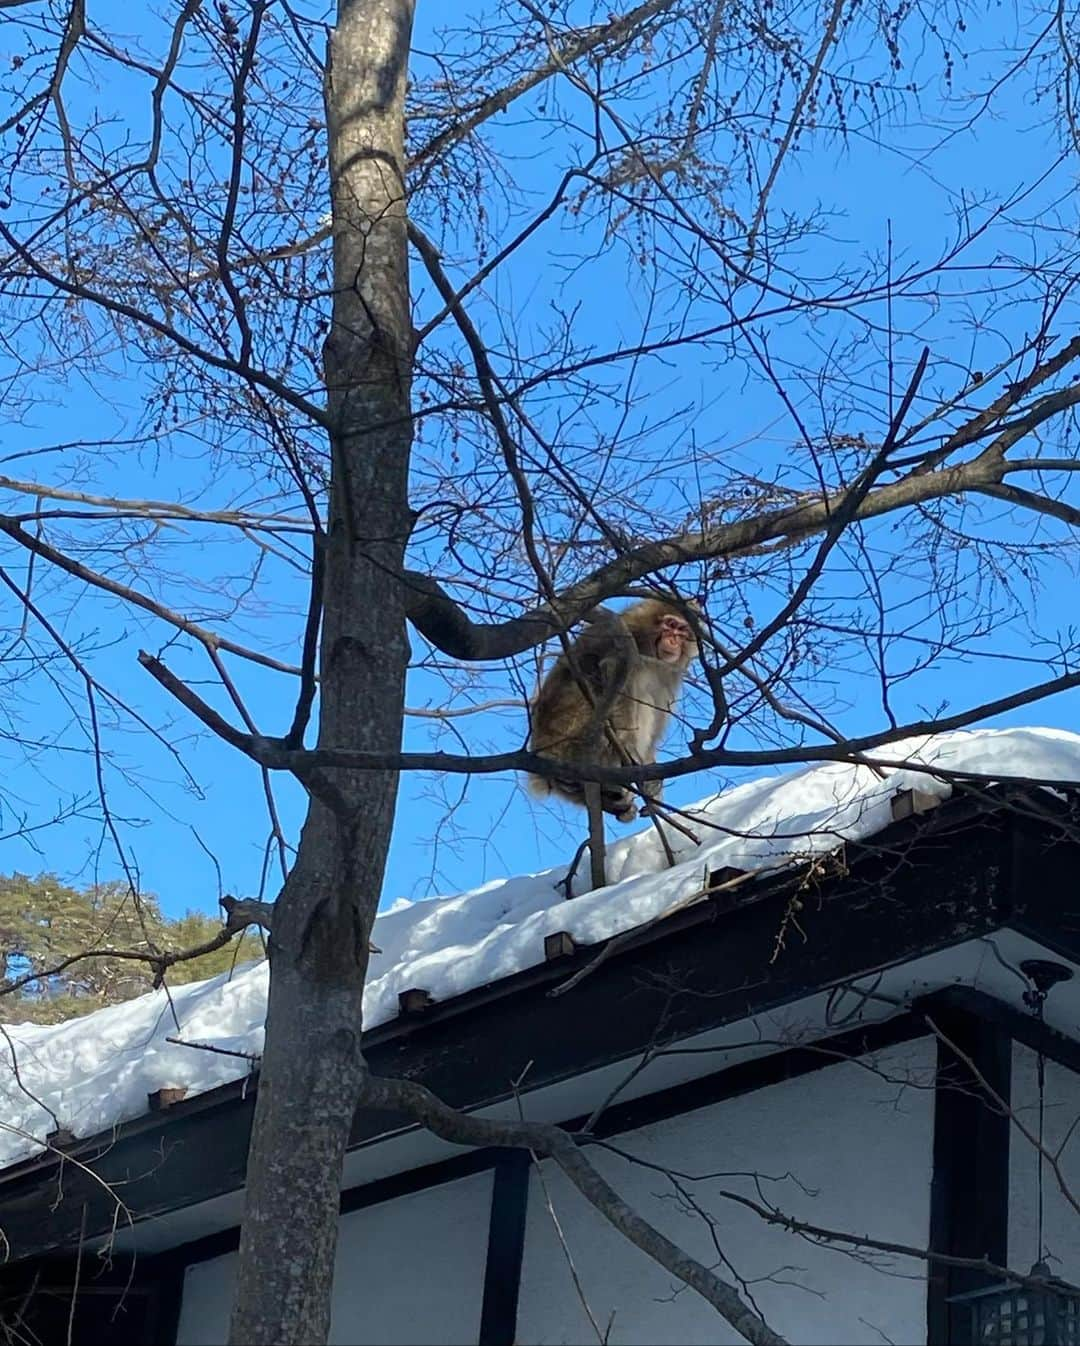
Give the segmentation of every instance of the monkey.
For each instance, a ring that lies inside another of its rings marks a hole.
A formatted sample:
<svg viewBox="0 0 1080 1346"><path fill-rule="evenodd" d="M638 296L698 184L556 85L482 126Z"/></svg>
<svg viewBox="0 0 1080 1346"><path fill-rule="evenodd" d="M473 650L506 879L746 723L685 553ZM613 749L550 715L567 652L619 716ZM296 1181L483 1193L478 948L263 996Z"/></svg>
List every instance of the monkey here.
<svg viewBox="0 0 1080 1346"><path fill-rule="evenodd" d="M574 641L569 655L564 651L546 675L532 701L529 746L535 753L567 763L618 766L655 763L658 746L665 732L689 664L699 652L692 625L670 604L652 599L636 602L619 616L600 608L587 618L588 626ZM601 808L625 824L639 816L634 793L624 786L601 786ZM529 791L540 797L556 794L574 803L586 805L583 782L529 775ZM662 782L644 782L643 790L649 802L660 802ZM591 699L582 692L582 680L591 691Z"/></svg>

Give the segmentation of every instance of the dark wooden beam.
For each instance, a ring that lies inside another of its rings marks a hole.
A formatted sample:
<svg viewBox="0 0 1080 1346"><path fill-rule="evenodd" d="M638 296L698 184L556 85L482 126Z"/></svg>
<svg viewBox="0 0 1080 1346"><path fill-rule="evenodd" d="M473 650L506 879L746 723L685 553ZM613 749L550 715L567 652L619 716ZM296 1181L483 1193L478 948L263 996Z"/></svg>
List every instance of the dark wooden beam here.
<svg viewBox="0 0 1080 1346"><path fill-rule="evenodd" d="M930 1249L934 1252L966 1258L986 1258L998 1265L1007 1265L1008 1230L1009 1151L1012 1042L1007 1030L1000 1024L947 1005L923 1007L939 1032L931 1192ZM967 1317L962 1307L951 1302L952 1296L982 1287L987 1281L981 1272L932 1263L929 1270L927 1305L927 1341L935 1346L965 1346Z"/></svg>
<svg viewBox="0 0 1080 1346"><path fill-rule="evenodd" d="M517 1314L525 1238L525 1232L532 1157L525 1150L500 1153L495 1163L479 1340L479 1346L512 1346L517 1339Z"/></svg>

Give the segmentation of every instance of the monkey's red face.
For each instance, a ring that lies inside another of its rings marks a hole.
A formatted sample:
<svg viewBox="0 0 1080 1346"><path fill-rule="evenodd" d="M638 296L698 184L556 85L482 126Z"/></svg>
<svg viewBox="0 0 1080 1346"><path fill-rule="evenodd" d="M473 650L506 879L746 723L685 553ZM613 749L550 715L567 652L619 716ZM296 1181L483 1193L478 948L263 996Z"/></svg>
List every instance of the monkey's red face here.
<svg viewBox="0 0 1080 1346"><path fill-rule="evenodd" d="M673 663L684 661L694 641L692 629L686 621L674 615L667 615L662 618L659 624L656 647L656 657L662 661Z"/></svg>

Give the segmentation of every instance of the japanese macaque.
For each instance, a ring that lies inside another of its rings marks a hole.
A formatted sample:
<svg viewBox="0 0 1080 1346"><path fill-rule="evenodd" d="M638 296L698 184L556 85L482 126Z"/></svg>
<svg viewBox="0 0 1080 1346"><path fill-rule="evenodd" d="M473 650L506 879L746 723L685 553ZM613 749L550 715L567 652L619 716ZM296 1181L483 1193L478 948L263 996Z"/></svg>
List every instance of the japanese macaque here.
<svg viewBox="0 0 1080 1346"><path fill-rule="evenodd" d="M615 766L654 763L689 664L699 651L692 626L675 608L657 599L637 602L619 615L597 609L568 652L562 653L547 674L531 704L530 749L564 763ZM600 788L601 809L625 824L639 815L634 793L627 787L604 785ZM544 797L552 793L585 806L585 784L572 779L529 777L530 792ZM661 781L648 781L642 788L651 802L661 799ZM592 696L582 692L583 681Z"/></svg>

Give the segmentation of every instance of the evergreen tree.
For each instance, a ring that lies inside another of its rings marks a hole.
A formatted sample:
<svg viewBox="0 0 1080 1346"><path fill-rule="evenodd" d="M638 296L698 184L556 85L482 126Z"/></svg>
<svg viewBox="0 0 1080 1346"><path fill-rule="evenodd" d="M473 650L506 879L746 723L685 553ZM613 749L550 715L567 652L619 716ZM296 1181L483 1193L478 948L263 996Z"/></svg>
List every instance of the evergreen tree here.
<svg viewBox="0 0 1080 1346"><path fill-rule="evenodd" d="M75 889L50 872L31 877L17 872L0 878L0 976L12 983L34 973L34 979L12 989L0 1000L0 1021L51 1023L139 996L154 988L154 965L135 958L89 956L63 966L66 959L90 951L112 949L145 954L183 951L209 941L221 928L219 919L193 910L173 921L164 916L154 895L142 893L136 900L125 883L116 881ZM245 940L169 968L168 981L178 985L210 977L263 954L256 936L249 934Z"/></svg>

